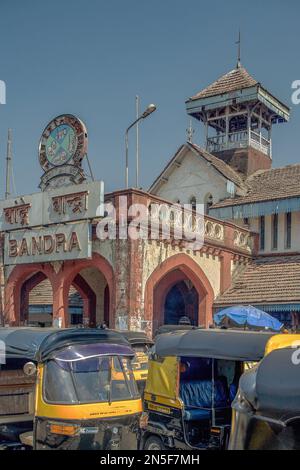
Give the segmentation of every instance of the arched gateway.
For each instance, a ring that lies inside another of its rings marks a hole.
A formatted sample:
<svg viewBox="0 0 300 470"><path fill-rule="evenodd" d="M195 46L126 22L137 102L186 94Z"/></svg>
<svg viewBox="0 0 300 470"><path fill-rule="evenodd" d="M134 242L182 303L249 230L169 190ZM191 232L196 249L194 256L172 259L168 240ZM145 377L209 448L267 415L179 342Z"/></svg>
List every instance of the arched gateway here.
<svg viewBox="0 0 300 470"><path fill-rule="evenodd" d="M165 323L177 324L181 316L185 316L189 317L191 324L207 326L212 322L212 308L214 297L214 291L207 277L199 265L189 256L183 253L174 255L167 259L153 271L146 284L145 293L145 317L153 323L153 332L161 325ZM176 310L179 302L175 303L181 295L181 310ZM172 304L172 295L174 301Z"/></svg>

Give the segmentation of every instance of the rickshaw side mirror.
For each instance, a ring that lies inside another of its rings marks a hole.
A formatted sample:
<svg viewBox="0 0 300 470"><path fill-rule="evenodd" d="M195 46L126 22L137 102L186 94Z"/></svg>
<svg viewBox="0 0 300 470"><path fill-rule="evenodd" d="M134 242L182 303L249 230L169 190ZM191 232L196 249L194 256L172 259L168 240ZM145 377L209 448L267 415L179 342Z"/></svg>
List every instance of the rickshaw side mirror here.
<svg viewBox="0 0 300 470"><path fill-rule="evenodd" d="M37 369L36 365L32 362L26 362L23 367L23 371L26 376L31 376L35 375Z"/></svg>

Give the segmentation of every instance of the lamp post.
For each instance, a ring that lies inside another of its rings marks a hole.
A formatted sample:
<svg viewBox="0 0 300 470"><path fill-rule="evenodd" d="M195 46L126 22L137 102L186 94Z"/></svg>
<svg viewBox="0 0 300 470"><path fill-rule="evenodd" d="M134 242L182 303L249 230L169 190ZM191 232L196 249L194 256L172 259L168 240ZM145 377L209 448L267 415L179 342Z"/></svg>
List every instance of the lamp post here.
<svg viewBox="0 0 300 470"><path fill-rule="evenodd" d="M156 110L156 106L154 104L150 104L142 114L126 129L125 136L125 147L126 151L125 160L125 185L127 189L128 187L128 136L129 130L133 127L141 120L146 118Z"/></svg>

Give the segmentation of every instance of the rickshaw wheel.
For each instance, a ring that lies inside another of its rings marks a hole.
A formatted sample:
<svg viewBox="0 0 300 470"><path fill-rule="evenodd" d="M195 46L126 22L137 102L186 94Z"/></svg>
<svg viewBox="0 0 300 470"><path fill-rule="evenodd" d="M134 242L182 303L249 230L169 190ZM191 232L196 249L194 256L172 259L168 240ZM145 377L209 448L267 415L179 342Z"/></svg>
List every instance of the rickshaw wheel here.
<svg viewBox="0 0 300 470"><path fill-rule="evenodd" d="M165 450L166 448L161 438L156 436L150 436L146 441L144 445L144 450L152 450L150 451L159 450Z"/></svg>

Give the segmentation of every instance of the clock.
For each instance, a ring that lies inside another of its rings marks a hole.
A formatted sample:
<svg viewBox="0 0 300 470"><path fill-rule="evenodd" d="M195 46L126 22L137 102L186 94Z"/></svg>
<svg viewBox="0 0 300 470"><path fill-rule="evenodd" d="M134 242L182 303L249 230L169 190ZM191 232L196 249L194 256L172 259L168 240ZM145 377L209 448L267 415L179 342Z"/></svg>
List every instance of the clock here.
<svg viewBox="0 0 300 470"><path fill-rule="evenodd" d="M57 166L62 165L70 161L74 157L77 146L77 138L76 134L74 130L70 125L62 124L51 131L51 132L45 143L46 157L50 165Z"/></svg>
<svg viewBox="0 0 300 470"><path fill-rule="evenodd" d="M44 171L48 171L53 168L58 167L62 167L65 165L72 165L77 167L81 167L81 163L87 151L87 132L84 123L78 118L70 114L66 114L54 118L47 126L43 132L39 146L39 161Z"/></svg>

